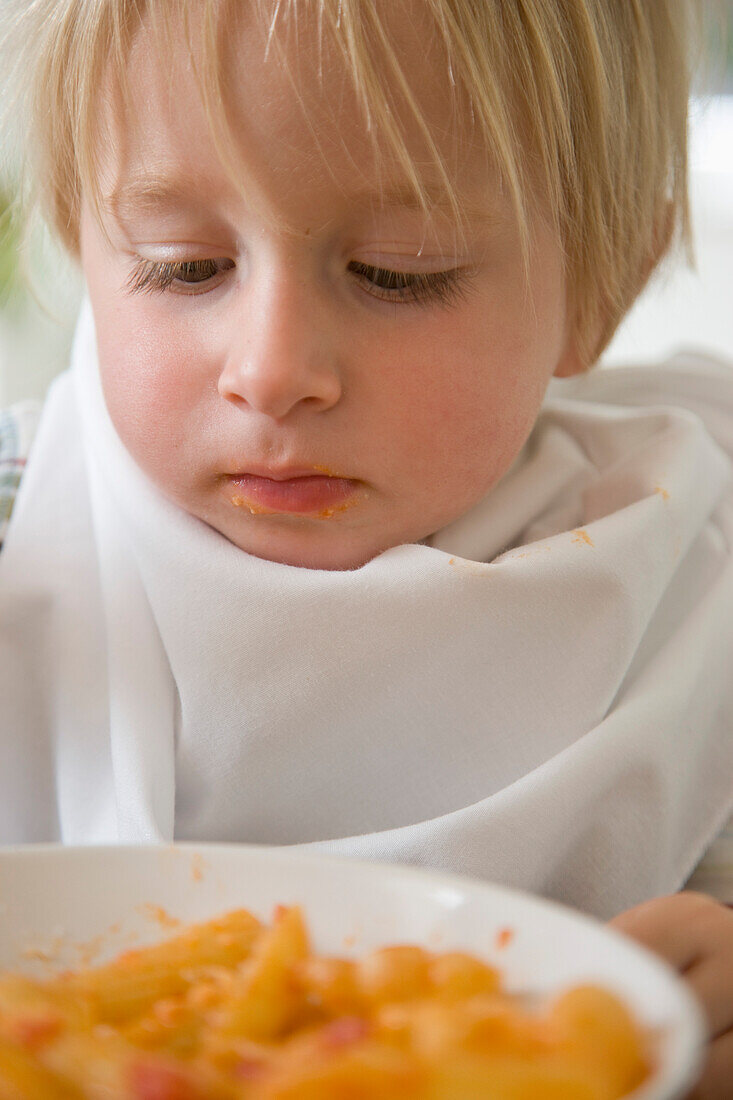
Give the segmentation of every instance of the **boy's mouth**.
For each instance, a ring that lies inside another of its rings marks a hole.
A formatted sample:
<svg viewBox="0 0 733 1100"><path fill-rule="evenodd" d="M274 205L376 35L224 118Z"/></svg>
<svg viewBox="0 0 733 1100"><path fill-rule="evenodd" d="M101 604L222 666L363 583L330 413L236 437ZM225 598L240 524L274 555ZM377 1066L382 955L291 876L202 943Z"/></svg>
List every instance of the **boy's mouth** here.
<svg viewBox="0 0 733 1100"><path fill-rule="evenodd" d="M326 472L313 473L312 466L309 470L297 469L270 470L267 475L250 471L227 476L227 481L232 492L230 496L231 503L238 507L245 507L253 514L292 513L327 518L350 507L355 501L354 495L360 483L356 480L338 477Z"/></svg>

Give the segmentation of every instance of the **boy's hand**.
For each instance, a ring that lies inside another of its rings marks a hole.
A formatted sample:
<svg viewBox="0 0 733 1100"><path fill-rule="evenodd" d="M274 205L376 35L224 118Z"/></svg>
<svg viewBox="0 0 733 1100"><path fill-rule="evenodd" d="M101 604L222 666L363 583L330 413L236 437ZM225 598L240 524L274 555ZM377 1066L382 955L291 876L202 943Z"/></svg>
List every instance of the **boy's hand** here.
<svg viewBox="0 0 733 1100"><path fill-rule="evenodd" d="M701 1003L708 1025L709 1047L702 1077L688 1100L730 1100L733 1095L733 910L703 894L684 892L675 895L653 899L618 915L609 924L661 956L681 973Z"/></svg>

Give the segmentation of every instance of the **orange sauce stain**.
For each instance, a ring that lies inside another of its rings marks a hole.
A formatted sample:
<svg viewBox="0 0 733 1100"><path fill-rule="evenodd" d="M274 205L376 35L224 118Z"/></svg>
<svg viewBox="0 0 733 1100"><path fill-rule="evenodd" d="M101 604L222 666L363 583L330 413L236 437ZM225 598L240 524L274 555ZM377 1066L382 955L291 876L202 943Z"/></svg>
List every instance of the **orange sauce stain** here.
<svg viewBox="0 0 733 1100"><path fill-rule="evenodd" d="M501 556L498 563L529 558L551 550L551 546L541 546L519 553L511 552L507 552Z"/></svg>
<svg viewBox="0 0 733 1100"><path fill-rule="evenodd" d="M246 499L240 495L234 495L230 499L233 506L246 508L253 515L269 515L280 514L277 509L255 503ZM358 498L352 497L341 503L325 508L316 514L314 518L323 519L327 519L331 518L336 514L341 513L352 507L358 502Z"/></svg>
<svg viewBox="0 0 733 1100"><path fill-rule="evenodd" d="M169 929L173 929L177 928L181 925L181 921L170 914L162 907L151 903L147 903L138 907L138 911L143 915L156 922L162 928Z"/></svg>
<svg viewBox="0 0 733 1100"><path fill-rule="evenodd" d="M448 564L453 567L456 571L466 574L472 574L486 576L492 563L480 562L469 559L459 558L450 558Z"/></svg>
<svg viewBox="0 0 733 1100"><path fill-rule="evenodd" d="M56 936L45 946L30 946L21 951L21 957L31 962L42 963L51 973L56 973L72 951L76 956L78 966L89 966L103 950L107 933L102 933L83 943L75 942L65 935Z"/></svg>
<svg viewBox="0 0 733 1100"><path fill-rule="evenodd" d="M341 503L324 509L316 514L316 518L321 519L327 519L332 518L335 514L344 512L353 506L357 503L357 499L352 497Z"/></svg>
<svg viewBox="0 0 733 1100"><path fill-rule="evenodd" d="M76 949L78 953L80 966L87 967L91 965L101 952L104 946L105 940L104 933L94 937L84 944L78 945Z"/></svg>
<svg viewBox="0 0 733 1100"><path fill-rule="evenodd" d="M669 492L662 487L658 485L655 489L655 493L660 494L665 501L669 500Z"/></svg>
<svg viewBox="0 0 733 1100"><path fill-rule="evenodd" d="M579 545L586 544L592 547L594 545L588 533L583 529L579 529L573 532L575 536L572 542Z"/></svg>
<svg viewBox="0 0 733 1100"><path fill-rule="evenodd" d="M51 975L56 976L70 965L69 956L73 954L76 960L74 965L84 967L92 965L103 951L107 949L109 937L119 936L122 931L122 922L117 922L109 927L106 931L97 935L86 941L76 941L65 934L54 936L45 946L28 946L20 952L21 957L32 963L42 964L44 970L48 970ZM125 935L126 941L133 942L140 938L136 932L130 932Z"/></svg>
<svg viewBox="0 0 733 1100"><path fill-rule="evenodd" d="M20 954L22 958L29 961L52 962L54 958L54 954L53 950L46 949L38 947L30 947L22 950Z"/></svg>
<svg viewBox="0 0 733 1100"><path fill-rule="evenodd" d="M202 882L204 875L204 865L203 858L199 855L194 855L191 862L191 877L194 882Z"/></svg>
<svg viewBox="0 0 733 1100"><path fill-rule="evenodd" d="M275 514L277 510L250 502L240 495L234 495L231 499L231 503L236 507L245 507L253 515L260 515Z"/></svg>
<svg viewBox="0 0 733 1100"><path fill-rule="evenodd" d="M497 950L504 950L510 945L514 938L515 934L514 929L507 927L498 930L495 939L495 946Z"/></svg>

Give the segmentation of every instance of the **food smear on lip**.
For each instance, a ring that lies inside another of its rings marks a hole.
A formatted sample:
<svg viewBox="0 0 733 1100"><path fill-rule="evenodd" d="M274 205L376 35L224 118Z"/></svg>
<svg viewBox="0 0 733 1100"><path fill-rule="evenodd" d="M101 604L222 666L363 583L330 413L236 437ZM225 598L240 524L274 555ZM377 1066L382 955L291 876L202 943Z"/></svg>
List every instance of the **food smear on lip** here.
<svg viewBox="0 0 733 1100"><path fill-rule="evenodd" d="M331 474L318 473L279 480L252 474L242 474L227 479L237 491L229 497L234 507L245 507L252 515L299 514L321 519L329 519L353 506L359 500L356 491L360 483L353 479L341 478Z"/></svg>
<svg viewBox="0 0 733 1100"><path fill-rule="evenodd" d="M321 519L327 519L332 518L335 514L343 512L349 509L357 502L357 498L354 497L347 500L340 504L324 509L316 515L316 518Z"/></svg>
<svg viewBox="0 0 733 1100"><path fill-rule="evenodd" d="M246 500L238 495L231 497L231 503L236 507L245 507L253 515L268 515L283 514L277 509L270 508L260 505L256 505ZM357 503L357 498L350 498L342 503L323 510L312 515L312 518L321 519L330 519L336 514L347 510Z"/></svg>

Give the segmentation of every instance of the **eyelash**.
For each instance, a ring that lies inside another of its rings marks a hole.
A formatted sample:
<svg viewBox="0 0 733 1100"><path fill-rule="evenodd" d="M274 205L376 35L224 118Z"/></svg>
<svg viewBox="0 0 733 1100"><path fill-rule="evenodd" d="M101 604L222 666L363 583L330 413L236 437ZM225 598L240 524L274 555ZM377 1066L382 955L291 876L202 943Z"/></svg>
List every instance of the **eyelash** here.
<svg viewBox="0 0 733 1100"><path fill-rule="evenodd" d="M444 305L450 305L464 294L468 273L465 269L455 269L430 273L415 273L399 272L353 261L348 268L362 279L367 279L372 286L388 292L399 290L400 294L372 295L380 300L396 303L429 304L436 301ZM226 267L217 266L221 261L207 259L203 260L172 262L139 260L135 266L126 284L130 293L147 292L165 292L177 282L189 288L206 284L220 272L230 270L236 265L231 261L225 261ZM186 282L184 276L188 275L201 276L190 282ZM197 291L182 291L193 295Z"/></svg>

